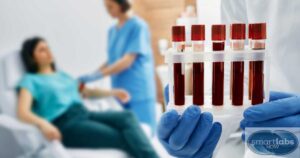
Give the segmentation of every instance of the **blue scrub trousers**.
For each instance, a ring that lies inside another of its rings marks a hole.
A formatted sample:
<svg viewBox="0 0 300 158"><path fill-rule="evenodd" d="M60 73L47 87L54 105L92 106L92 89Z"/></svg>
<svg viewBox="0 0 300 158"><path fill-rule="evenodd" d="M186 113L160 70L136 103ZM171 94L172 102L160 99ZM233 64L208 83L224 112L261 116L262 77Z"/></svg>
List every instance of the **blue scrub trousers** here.
<svg viewBox="0 0 300 158"><path fill-rule="evenodd" d="M124 105L125 109L132 111L136 116L140 122L144 123L150 126L152 130L153 135L156 129L156 111L155 107L156 103L155 99L145 99L147 100L135 101L131 101L128 103Z"/></svg>

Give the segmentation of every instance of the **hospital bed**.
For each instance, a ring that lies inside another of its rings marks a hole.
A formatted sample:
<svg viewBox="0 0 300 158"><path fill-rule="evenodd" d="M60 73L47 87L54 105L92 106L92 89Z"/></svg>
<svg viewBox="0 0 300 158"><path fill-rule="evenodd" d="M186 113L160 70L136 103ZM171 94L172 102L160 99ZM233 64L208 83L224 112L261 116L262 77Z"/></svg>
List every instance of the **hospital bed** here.
<svg viewBox="0 0 300 158"><path fill-rule="evenodd" d="M50 158L54 157L67 158L71 157L74 158L97 158L101 157L112 158L127 158L127 155L122 151L114 149L100 149L94 150L90 149L65 149L60 142L48 142L36 127L20 122L16 117L16 110L17 100L15 91L15 87L24 72L20 57L19 51L12 51L8 52L0 52L0 123L0 157L10 158L45 157ZM112 98L101 100L85 100L88 110L101 111L109 109L118 110L122 110L118 102L117 102ZM150 129L142 126L146 133L150 133Z"/></svg>

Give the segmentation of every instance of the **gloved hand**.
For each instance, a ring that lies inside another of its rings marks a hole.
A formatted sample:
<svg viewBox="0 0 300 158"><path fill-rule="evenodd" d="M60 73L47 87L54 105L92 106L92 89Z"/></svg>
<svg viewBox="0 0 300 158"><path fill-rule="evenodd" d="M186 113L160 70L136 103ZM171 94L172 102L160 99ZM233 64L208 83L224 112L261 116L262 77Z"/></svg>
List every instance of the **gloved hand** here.
<svg viewBox="0 0 300 158"><path fill-rule="evenodd" d="M103 75L99 70L97 71L96 71L92 73L85 75L82 76L77 79L82 83L87 83L96 81L101 79L102 77L103 79Z"/></svg>
<svg viewBox="0 0 300 158"><path fill-rule="evenodd" d="M221 124L217 122L213 124L213 116L209 113L202 113L199 107L195 106L191 106L181 116L174 110L169 111L164 114L161 118L160 122L158 126L158 137L160 141L169 153L173 156L184 158L211 158L221 135L222 129ZM168 103L168 89L166 86L165 93L165 98Z"/></svg>
<svg viewBox="0 0 300 158"><path fill-rule="evenodd" d="M244 113L244 118L241 122L241 127L244 131L246 127L300 127L300 96L298 96L290 94L278 92L271 92L270 97L270 102L259 105L253 106L247 109ZM243 133L243 141L245 137Z"/></svg>

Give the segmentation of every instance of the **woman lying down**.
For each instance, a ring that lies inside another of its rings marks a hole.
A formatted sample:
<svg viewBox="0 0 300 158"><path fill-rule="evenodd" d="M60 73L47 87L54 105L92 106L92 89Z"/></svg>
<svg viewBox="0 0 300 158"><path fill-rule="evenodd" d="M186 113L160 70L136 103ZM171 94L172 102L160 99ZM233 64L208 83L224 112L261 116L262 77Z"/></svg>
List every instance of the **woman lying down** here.
<svg viewBox="0 0 300 158"><path fill-rule="evenodd" d="M119 112L90 112L86 110L83 104L77 81L73 79L67 74L61 71L56 70L51 52L45 40L36 37L26 40L23 45L21 52L22 60L26 69L27 73L21 80L17 87L19 96L18 105L18 115L21 120L27 123L37 126L48 140L61 140L66 147L73 148L115 148L123 150L128 153L131 157L142 158L157 158L157 155L147 138L141 129L136 119L133 114L127 111ZM121 90L103 91L105 90L93 90L85 88L82 91L86 97L104 97L113 96L124 102L128 101L129 97L125 91Z"/></svg>

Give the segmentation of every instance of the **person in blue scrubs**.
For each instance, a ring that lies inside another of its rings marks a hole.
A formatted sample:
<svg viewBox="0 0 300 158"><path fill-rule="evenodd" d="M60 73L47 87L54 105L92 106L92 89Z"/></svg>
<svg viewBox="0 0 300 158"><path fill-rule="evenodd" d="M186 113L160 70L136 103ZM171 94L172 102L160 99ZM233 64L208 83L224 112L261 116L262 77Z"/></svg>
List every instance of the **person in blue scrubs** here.
<svg viewBox="0 0 300 158"><path fill-rule="evenodd" d="M112 80L112 87L125 89L131 95L131 99L128 103L124 105L125 108L134 112L140 121L149 125L154 132L156 126L155 119L156 86L155 81L154 65L151 44L151 40L148 25L139 17L131 14L130 4L128 0L105 0L106 7L110 15L118 20L117 24L112 26L109 31L108 42L108 62L103 65L97 71L79 78L80 82L86 83L98 80L106 76L111 76Z"/></svg>

